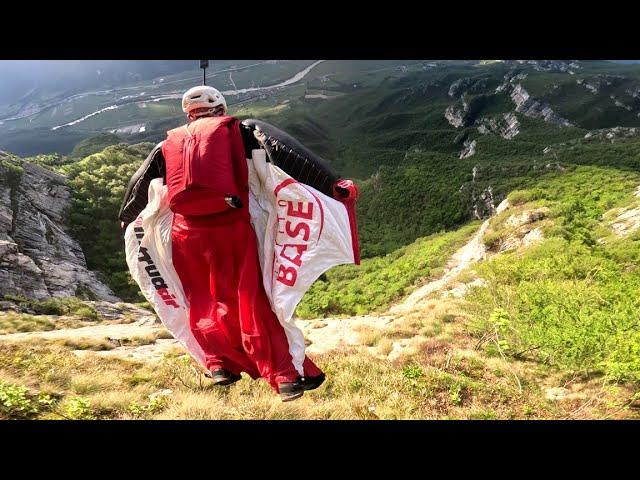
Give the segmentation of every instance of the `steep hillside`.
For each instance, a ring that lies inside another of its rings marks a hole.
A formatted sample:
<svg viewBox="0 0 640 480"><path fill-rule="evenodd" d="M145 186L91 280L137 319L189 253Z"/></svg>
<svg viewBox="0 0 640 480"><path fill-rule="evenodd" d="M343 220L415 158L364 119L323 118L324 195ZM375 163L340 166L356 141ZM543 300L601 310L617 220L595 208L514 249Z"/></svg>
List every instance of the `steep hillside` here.
<svg viewBox="0 0 640 480"><path fill-rule="evenodd" d="M117 300L109 288L87 267L84 254L79 244L70 234L66 216L72 194L66 178L47 169L0 152L0 251L0 294L21 294L36 298L76 295L82 297Z"/></svg>
<svg viewBox="0 0 640 480"><path fill-rule="evenodd" d="M546 173L577 164L607 165L638 170L638 128L632 115L640 114L636 91L640 86L640 65L617 65L609 62L570 62L556 61L479 63L415 61L395 62L349 62L326 61L318 64L299 82L231 108L238 117L260 117L281 127L328 159L342 175L356 179L362 188L358 209L363 257L369 258L397 251L416 239L457 228L470 221L488 217L509 192ZM128 281L119 238L121 233L115 215L128 178L147 153L150 146L107 145L143 139L161 140L164 131L180 119L170 117L148 123L145 133L103 133L78 142L70 156L40 155L30 160L69 175L75 198L70 219L72 229L82 246L90 268L100 269L121 298L138 299L136 287ZM303 63L254 65L224 73L234 75L273 71L262 79L266 82L285 77ZM587 105L582 109L569 109L570 105Z"/></svg>
<svg viewBox="0 0 640 480"><path fill-rule="evenodd" d="M458 226L472 219L485 218L510 190L566 161L570 163L624 165L637 169L634 151L621 146L614 154L601 155L607 147L599 148L595 144L607 139L605 134L592 136L589 129L639 126L640 105L635 95L640 87L640 69L636 66L622 66L604 62L505 62L486 65L458 65L428 68L412 72L390 72L385 80L358 90L344 84L324 85L308 81L306 89L321 88L332 98L297 98L281 109L262 112L265 119L292 132L328 158L343 175L359 179L362 186L362 199L358 207L362 225L363 253L365 257L388 253L421 236ZM594 93L583 85L597 82L604 77L612 77L611 84ZM574 149L561 154L551 148L556 144L582 145L579 156ZM585 108L567 109L567 105L584 105ZM579 140L590 135L589 146Z"/></svg>

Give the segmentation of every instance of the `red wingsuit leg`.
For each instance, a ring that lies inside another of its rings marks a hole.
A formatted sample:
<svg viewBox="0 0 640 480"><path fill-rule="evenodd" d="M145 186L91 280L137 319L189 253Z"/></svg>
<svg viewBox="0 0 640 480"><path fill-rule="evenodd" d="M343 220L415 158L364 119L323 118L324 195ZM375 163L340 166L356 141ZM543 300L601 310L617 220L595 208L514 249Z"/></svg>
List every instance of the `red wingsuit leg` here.
<svg viewBox="0 0 640 480"><path fill-rule="evenodd" d="M172 232L172 250L174 267L180 278L190 306L190 326L194 336L205 352L208 369L224 368L234 373L246 372L253 378L264 377L277 392L277 383L294 381L300 376L293 366L286 335L270 305L262 284L255 234L248 220L244 219L222 224L214 218L189 218L175 214ZM305 375L315 376L321 373L318 367L306 357L303 367Z"/></svg>

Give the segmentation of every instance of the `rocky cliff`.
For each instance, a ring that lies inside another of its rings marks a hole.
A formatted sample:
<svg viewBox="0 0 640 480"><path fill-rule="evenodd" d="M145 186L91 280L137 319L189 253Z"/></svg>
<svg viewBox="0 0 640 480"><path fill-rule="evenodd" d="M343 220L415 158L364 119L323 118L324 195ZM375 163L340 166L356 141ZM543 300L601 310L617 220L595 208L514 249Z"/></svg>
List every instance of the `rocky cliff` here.
<svg viewBox="0 0 640 480"><path fill-rule="evenodd" d="M555 113L550 106L531 97L527 91L523 88L521 84L517 84L511 93L511 100L515 103L517 112L521 112L526 116L534 118L540 118L547 122L562 126L574 126L571 122Z"/></svg>
<svg viewBox="0 0 640 480"><path fill-rule="evenodd" d="M21 160L0 151L0 294L19 294L38 299L54 296L79 296L102 300L113 301L119 300L106 285L101 282L95 273L88 270L84 255L79 245L68 233L65 224L65 215L71 201L71 192L65 177L34 164Z"/></svg>

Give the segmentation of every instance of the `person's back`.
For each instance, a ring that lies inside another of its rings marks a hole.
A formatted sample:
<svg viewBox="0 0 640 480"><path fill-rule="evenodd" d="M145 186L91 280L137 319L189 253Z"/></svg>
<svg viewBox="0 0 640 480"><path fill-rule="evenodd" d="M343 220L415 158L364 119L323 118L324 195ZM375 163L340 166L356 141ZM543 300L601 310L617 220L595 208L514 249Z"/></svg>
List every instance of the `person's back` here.
<svg viewBox="0 0 640 480"><path fill-rule="evenodd" d="M189 216L195 216L227 213L232 209L238 209L247 204L247 172L245 154L238 120L231 115L199 117L188 124L169 131L167 138L163 143L162 150L166 165L166 181L171 209L176 213Z"/></svg>

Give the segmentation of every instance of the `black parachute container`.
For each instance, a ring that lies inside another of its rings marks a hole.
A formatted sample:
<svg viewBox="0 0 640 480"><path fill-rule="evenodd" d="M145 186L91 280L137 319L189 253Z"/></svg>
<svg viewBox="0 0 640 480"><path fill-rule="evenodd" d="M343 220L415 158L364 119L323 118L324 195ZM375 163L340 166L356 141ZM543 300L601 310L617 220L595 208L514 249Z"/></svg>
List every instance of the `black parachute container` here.
<svg viewBox="0 0 640 480"><path fill-rule="evenodd" d="M267 158L293 178L316 189L321 192L331 197L335 196L334 185L340 178L327 162L285 132L266 122L254 119L247 119L241 122L241 130L247 157L251 158L251 150L263 148L267 151ZM264 134L263 146L253 135L256 130ZM342 193L340 188L337 188L338 193Z"/></svg>

